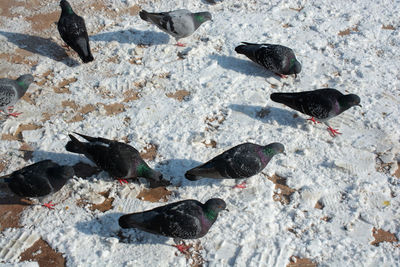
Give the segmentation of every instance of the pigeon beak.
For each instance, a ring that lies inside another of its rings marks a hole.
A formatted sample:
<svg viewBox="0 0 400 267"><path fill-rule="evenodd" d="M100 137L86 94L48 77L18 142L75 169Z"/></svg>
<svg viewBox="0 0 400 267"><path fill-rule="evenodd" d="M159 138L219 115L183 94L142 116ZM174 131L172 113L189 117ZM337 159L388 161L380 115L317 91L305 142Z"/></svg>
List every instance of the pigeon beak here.
<svg viewBox="0 0 400 267"><path fill-rule="evenodd" d="M228 212L229 212L229 209L225 208L224 210Z"/></svg>
<svg viewBox="0 0 400 267"><path fill-rule="evenodd" d="M295 72L295 80L297 78L297 74Z"/></svg>
<svg viewBox="0 0 400 267"><path fill-rule="evenodd" d="M361 106L363 105L359 104L356 106L363 107Z"/></svg>

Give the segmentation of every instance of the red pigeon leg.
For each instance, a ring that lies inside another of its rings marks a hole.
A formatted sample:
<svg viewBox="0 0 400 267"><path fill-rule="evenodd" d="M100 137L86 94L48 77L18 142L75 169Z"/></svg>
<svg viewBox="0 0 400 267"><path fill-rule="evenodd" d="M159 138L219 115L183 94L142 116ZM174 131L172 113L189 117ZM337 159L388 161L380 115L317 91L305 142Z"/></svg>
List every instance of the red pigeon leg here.
<svg viewBox="0 0 400 267"><path fill-rule="evenodd" d="M289 76L278 73L274 73L281 78L287 79L286 78Z"/></svg>
<svg viewBox="0 0 400 267"><path fill-rule="evenodd" d="M185 47L185 44L178 42L177 42L176 46L183 47Z"/></svg>
<svg viewBox="0 0 400 267"><path fill-rule="evenodd" d="M125 179L118 179L119 182L122 186L123 184L124 183L128 184L128 181Z"/></svg>
<svg viewBox="0 0 400 267"><path fill-rule="evenodd" d="M334 137L339 134L343 134L339 132L338 129L333 129L333 128L329 126L327 129L332 137Z"/></svg>
<svg viewBox="0 0 400 267"><path fill-rule="evenodd" d="M46 207L50 209L55 209L53 207L57 204L53 204L51 200L50 202L43 204L42 206Z"/></svg>
<svg viewBox="0 0 400 267"><path fill-rule="evenodd" d="M314 123L322 123L318 121L316 121L314 117L310 117L312 118L306 119L312 121Z"/></svg>
<svg viewBox="0 0 400 267"><path fill-rule="evenodd" d="M246 188L246 181L243 181L243 182L234 186L233 188L237 188L242 189Z"/></svg>

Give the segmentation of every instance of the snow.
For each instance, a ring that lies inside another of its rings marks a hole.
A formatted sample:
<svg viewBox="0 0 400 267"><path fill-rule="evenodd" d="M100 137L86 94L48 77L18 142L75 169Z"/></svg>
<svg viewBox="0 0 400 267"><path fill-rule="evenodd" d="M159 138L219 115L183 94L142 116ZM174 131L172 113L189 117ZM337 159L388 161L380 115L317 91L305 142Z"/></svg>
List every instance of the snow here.
<svg viewBox="0 0 400 267"><path fill-rule="evenodd" d="M85 17L95 62L75 65L72 60L58 61L42 52L31 56L39 62L34 67L11 64L2 59L1 77L16 76L30 71L39 80L46 80L43 85L33 84L28 91L36 96L34 105L24 101L17 102L16 110L24 113L18 118L9 118L2 125L2 134L13 134L20 124L34 123L43 127L30 131L23 131L23 140L34 148L33 158L27 163L19 155L20 142L1 140L0 147L9 162L2 175L43 159L51 159L61 164L72 165L80 161L91 162L82 156L66 152L64 147L68 140L68 133L74 132L120 140L126 136L131 145L140 150L150 143L158 145L157 157L148 163L173 184L166 188L172 191L167 203L187 199L204 201L218 196L226 201L230 212L222 212L208 234L200 240L203 247L201 254L208 266L286 266L292 256L306 257L323 266L392 266L400 264L399 246L385 242L373 247L372 228L380 228L400 236L400 196L399 179L392 176L400 158L400 63L399 7L397 1L251 1L224 1L211 6L202 1L123 1L105 1L107 7L117 12L138 3L146 10L163 11L184 8L194 11L211 11L214 21L204 23L193 35L181 40L187 47L176 47L174 39L135 16L124 14L117 18L104 17L104 13L79 9L84 0L69 1L77 13ZM189 263L183 255L177 255L171 239L133 230L123 230L121 240L118 219L122 214L150 209L164 204L138 200L135 195L146 185L132 182L122 187L103 172L88 179L76 177L51 198L57 205L55 211L33 206L24 211L19 229L9 229L1 233L1 244L14 242L18 236L42 237L54 249L64 254L68 266L185 266ZM285 145L286 155L276 155L262 173L248 179L246 189L232 189L236 181L204 179L194 182L184 179L185 171L215 156L233 146L245 142L264 144L279 142ZM356 107L331 120L333 128L339 128L343 134L333 139L321 124L313 125L306 121L305 116L268 99L272 92L298 92L328 87L361 96L362 108ZM281 79L233 51L241 41L277 43L293 48L303 70L297 78ZM19 44L10 40L10 32L34 35L29 28L29 23L21 17L0 20L0 48L7 53L13 53ZM287 186L296 190L287 206L273 200L274 184L266 177L274 174L287 178ZM102 213L77 205L79 198L98 205L104 199L97 193L106 191L115 199L111 210ZM60 104L65 100L74 101L80 108L91 103L96 109L84 115L81 121L69 122L77 112ZM22 244L0 261L27 267L27 263L16 263L19 254L29 246ZM60 82L73 78L78 79L66 86L71 93L56 94L53 90ZM103 105L123 103L125 111L110 116ZM166 96L179 90L190 92L182 101ZM140 99L124 102L125 91L139 92ZM376 170L377 156L391 168L384 172ZM62 43L54 26L49 32L52 42ZM49 13L60 9L57 2L46 5ZM51 119L43 120L41 113L52 113ZM206 146L212 139L216 142L216 149ZM395 30L382 29L382 25L393 25ZM323 209L313 208L318 201L324 205ZM75 53L68 52L77 62L81 62ZM137 64L129 63L131 58L138 58ZM348 35L337 34L351 28ZM320 220L325 216L331 217L330 221ZM178 53L185 57L179 60Z"/></svg>

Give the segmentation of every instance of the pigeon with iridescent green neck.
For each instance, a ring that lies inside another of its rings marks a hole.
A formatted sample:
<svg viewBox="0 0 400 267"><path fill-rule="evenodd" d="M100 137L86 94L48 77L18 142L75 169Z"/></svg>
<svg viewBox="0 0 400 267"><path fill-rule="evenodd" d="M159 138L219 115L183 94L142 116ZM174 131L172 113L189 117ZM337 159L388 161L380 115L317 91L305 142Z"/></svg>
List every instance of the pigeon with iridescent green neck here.
<svg viewBox="0 0 400 267"><path fill-rule="evenodd" d="M4 78L0 79L0 110L5 113L9 116L13 116L16 117L23 113L11 113L9 112L18 100L24 95L27 90L29 86L33 81L33 76L29 74L26 74L21 76L15 80Z"/></svg>
<svg viewBox="0 0 400 267"><path fill-rule="evenodd" d="M161 173L150 168L142 158L137 150L133 147L124 143L99 137L92 137L76 133L74 133L89 141L87 142L81 142L71 134L69 136L71 140L66 145L66 151L83 154L96 164L98 167L107 172L113 177L119 180L121 184L126 179L142 177L159 181L163 178Z"/></svg>
<svg viewBox="0 0 400 267"><path fill-rule="evenodd" d="M119 225L123 228L136 228L140 230L155 234L174 238L175 242L177 243L176 247L181 251L185 250L185 246L177 244L183 239L195 239L200 238L207 234L212 225L214 224L217 219L219 212L226 209L226 204L224 200L217 198L209 199L205 204L203 204L196 200L185 200L165 205L146 211L124 215L119 218Z"/></svg>
<svg viewBox="0 0 400 267"><path fill-rule="evenodd" d="M268 70L273 72L282 78L285 78L285 75L295 74L295 78L302 68L300 62L298 62L292 49L281 45L271 44L256 44L252 43L242 42L243 44L236 47L235 51L240 54L244 54L246 56L254 62L264 67Z"/></svg>
<svg viewBox="0 0 400 267"><path fill-rule="evenodd" d="M266 146L250 143L245 143L236 146L224 152L205 163L186 172L185 177L189 180L195 181L204 177L218 179L233 179L248 178L257 174L265 168L274 155L280 153L284 153L284 146L280 143L272 143Z"/></svg>
<svg viewBox="0 0 400 267"><path fill-rule="evenodd" d="M144 10L140 11L139 15L141 19L142 19L153 24L163 31L173 36L176 40L178 46L185 46L177 41L180 39L189 36L194 33L201 24L213 18L209 12L203 12L193 13L185 9L175 10L175 11L156 13L150 13Z"/></svg>

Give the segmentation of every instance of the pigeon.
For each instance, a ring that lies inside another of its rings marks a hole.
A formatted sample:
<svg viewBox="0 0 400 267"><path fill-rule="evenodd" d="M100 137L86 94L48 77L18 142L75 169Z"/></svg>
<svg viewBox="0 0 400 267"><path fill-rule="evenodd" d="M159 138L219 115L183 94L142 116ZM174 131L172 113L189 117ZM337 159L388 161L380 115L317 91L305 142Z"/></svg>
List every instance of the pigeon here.
<svg viewBox="0 0 400 267"><path fill-rule="evenodd" d="M165 205L146 211L124 215L119 218L119 225L123 228L136 228L140 230L155 234L174 238L177 247L181 252L185 249L184 246L178 245L182 239L195 239L200 238L207 234L209 230L216 220L220 211L227 210L225 201L217 198L210 199L204 204L196 200L189 199Z"/></svg>
<svg viewBox="0 0 400 267"><path fill-rule="evenodd" d="M189 36L194 33L201 24L209 20L212 20L212 15L208 12L203 12L193 13L185 9L182 9L173 11L158 13L150 13L144 10L140 11L139 15L141 19L153 24L163 31L173 36L176 40L178 46L185 46L177 41L180 39Z"/></svg>
<svg viewBox="0 0 400 267"><path fill-rule="evenodd" d="M47 196L60 190L66 183L70 179L74 176L74 169L70 166L61 166L49 160L44 160L28 166L27 166L8 175L1 179L8 185L8 186L11 191L20 197L39 198ZM50 202L42 205L51 209L52 209L54 205Z"/></svg>
<svg viewBox="0 0 400 267"><path fill-rule="evenodd" d="M360 102L360 97L354 94L345 95L336 89L328 88L323 89L319 89L311 91L307 91L294 93L274 93L270 95L271 100L285 105L302 113L312 117L310 120L315 123L320 121L323 122L328 126L328 130L333 138L337 134L341 134L337 129L333 129L326 121L340 114L350 108L356 105L361 107ZM316 121L314 118L320 120Z"/></svg>
<svg viewBox="0 0 400 267"><path fill-rule="evenodd" d="M9 113L15 103L24 95L27 90L29 86L33 81L33 76L29 74L26 74L21 76L15 80L4 78L0 79L0 110L5 113L9 116L18 117L21 113Z"/></svg>
<svg viewBox="0 0 400 267"><path fill-rule="evenodd" d="M89 41L84 19L76 14L75 14L67 0L61 0L60 5L62 10L60 18L58 22L58 30L62 38L66 44L76 51L84 63L92 62L94 59L91 53L90 48Z"/></svg>
<svg viewBox="0 0 400 267"><path fill-rule="evenodd" d="M235 179L248 178L255 175L263 170L267 165L273 156L279 153L284 153L284 146L280 143L274 143L264 146L252 143L243 143L232 148L215 157L207 162L201 165L187 171L185 174L186 179L193 181L201 179L203 177L218 179ZM244 183L234 187L245 188Z"/></svg>
<svg viewBox="0 0 400 267"><path fill-rule="evenodd" d="M128 182L124 179L142 177L149 178L158 181L160 181L163 177L161 173L150 168L144 161L137 150L133 147L127 144L99 137L92 137L76 133L74 133L89 141L87 142L81 142L72 135L69 135L71 141L67 142L66 149L67 151L76 153L83 154L96 164L98 167L107 172L113 177L117 178L122 185L122 182Z"/></svg>
<svg viewBox="0 0 400 267"><path fill-rule="evenodd" d="M244 54L246 56L254 62L264 67L268 70L273 72L282 78L286 78L285 74L286 75L295 74L295 79L300 72L302 67L300 63L296 58L293 50L287 47L281 45L273 44L257 44L251 43L243 42L242 41L243 45L236 46L235 51L240 54Z"/></svg>

